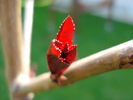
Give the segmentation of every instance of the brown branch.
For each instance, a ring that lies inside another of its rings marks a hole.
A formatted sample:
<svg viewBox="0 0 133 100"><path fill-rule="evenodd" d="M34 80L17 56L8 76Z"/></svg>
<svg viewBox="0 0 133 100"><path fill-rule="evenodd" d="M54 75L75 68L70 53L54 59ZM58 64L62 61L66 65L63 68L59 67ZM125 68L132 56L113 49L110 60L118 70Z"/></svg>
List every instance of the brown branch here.
<svg viewBox="0 0 133 100"><path fill-rule="evenodd" d="M5 59L7 71L8 76L10 76L8 81L9 81L9 85L11 81L12 83L12 79L18 75L23 69L22 68L23 65L22 60L22 41L21 26L20 17L21 19L20 14L21 16L20 11L19 7L18 9L19 2L13 2L16 0L9 1L11 0L1 0L2 10L2 35L1 33L2 39L3 48ZM10 68L11 67L13 68Z"/></svg>
<svg viewBox="0 0 133 100"><path fill-rule="evenodd" d="M77 29L78 23L78 19L80 11L79 7L79 3L78 0L72 0L72 6L70 15L71 15L73 19L76 26Z"/></svg>
<svg viewBox="0 0 133 100"><path fill-rule="evenodd" d="M0 14L1 20L1 26L2 30L1 34L3 49L5 61L6 69L6 75L10 91L11 98L14 100L24 100L23 98L27 98L29 96L25 96L22 98L19 98L19 99L14 96L14 94L12 94L16 89L17 86L21 84L24 84L23 80L24 78L26 82L27 81L29 80L29 66L24 66L28 64L26 64L24 63L23 48L22 34L21 19L21 0L0 0L0 5L1 5L0 9L1 15ZM27 99L25 100L30 100L31 99Z"/></svg>
<svg viewBox="0 0 133 100"><path fill-rule="evenodd" d="M133 68L133 40L132 40L130 41L129 41L114 47L108 49L92 55L74 62L70 66L63 74L63 75L67 77L67 81L63 82L63 85L61 86L71 84L82 79L96 75L110 71L120 69L129 68ZM59 85L53 82L52 81L50 78L50 73L45 73L32 79L31 80L30 82L22 86L20 86L16 94L16 96L22 96L30 92L34 92L45 91L55 88L60 87Z"/></svg>

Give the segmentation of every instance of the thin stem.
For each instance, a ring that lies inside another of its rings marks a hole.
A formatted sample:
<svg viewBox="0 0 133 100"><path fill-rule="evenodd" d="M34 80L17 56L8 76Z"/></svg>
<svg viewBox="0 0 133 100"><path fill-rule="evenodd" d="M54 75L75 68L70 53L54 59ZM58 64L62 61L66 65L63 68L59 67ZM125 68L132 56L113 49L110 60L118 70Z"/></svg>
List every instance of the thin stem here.
<svg viewBox="0 0 133 100"><path fill-rule="evenodd" d="M24 19L24 26L23 33L24 47L24 59L25 63L23 64L26 64L25 67L29 67L30 65L30 54L31 48L30 50L31 46L31 41L32 31L33 17L34 2L34 0L25 0L25 4Z"/></svg>

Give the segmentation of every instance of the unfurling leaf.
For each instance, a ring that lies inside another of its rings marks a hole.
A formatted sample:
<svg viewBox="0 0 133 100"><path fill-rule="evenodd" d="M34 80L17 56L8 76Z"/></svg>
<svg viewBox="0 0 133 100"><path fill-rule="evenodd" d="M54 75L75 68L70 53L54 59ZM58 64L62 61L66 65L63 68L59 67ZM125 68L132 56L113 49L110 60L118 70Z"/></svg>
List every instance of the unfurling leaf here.
<svg viewBox="0 0 133 100"><path fill-rule="evenodd" d="M72 45L73 41L75 26L71 17L69 16L68 16L61 25L59 32L57 34L56 38L52 40L50 46L48 50L47 55L48 66L50 70L52 75L54 75L53 80L57 80L57 79L69 66L76 58L77 52L77 45Z"/></svg>

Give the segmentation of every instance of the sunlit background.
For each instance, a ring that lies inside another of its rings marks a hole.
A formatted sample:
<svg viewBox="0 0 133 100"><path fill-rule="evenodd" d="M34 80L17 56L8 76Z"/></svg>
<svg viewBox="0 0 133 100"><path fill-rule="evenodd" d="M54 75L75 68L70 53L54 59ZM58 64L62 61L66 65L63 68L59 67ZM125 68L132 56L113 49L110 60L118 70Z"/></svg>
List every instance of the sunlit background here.
<svg viewBox="0 0 133 100"><path fill-rule="evenodd" d="M46 53L50 42L56 35L59 29L59 27L63 20L69 15L71 15L76 25L76 30L75 35L74 44L78 44L78 55L77 60L100 51L111 47L127 41L132 39L133 35L133 0L35 0L34 12L33 27L31 59L31 65L34 64L38 65L37 71L37 75L44 73L49 71L47 67L46 57ZM45 92L41 92L36 94L34 100L133 100L133 69L124 69L120 70L117 70L98 75L79 81L72 85L59 88ZM0 47L0 100L9 100L7 84L6 85L5 72L4 63L2 51L2 47ZM24 0L22 6L22 18L24 11Z"/></svg>

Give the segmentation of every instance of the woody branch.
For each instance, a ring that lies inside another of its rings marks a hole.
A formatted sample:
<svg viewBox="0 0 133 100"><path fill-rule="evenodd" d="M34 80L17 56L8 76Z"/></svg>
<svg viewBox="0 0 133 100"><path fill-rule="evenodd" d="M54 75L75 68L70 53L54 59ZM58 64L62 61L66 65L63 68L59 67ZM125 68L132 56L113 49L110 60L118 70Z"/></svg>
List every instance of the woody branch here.
<svg viewBox="0 0 133 100"><path fill-rule="evenodd" d="M76 61L70 65L70 67L62 74L67 77L67 80L63 82L62 86L65 85L71 84L85 78L89 77L103 73L114 70L121 69L129 68L133 68L133 40L131 40L129 41L114 47L108 49L97 53L87 57L81 59ZM23 86L17 91L16 95L18 96L22 96L30 92L34 92L45 91L59 87L61 87L61 86L54 82L50 79L50 74L49 72L38 76L32 79L31 80L31 81Z"/></svg>
<svg viewBox="0 0 133 100"><path fill-rule="evenodd" d="M26 61L24 61L24 57L22 35L21 17L21 0L0 0L0 10L1 16L0 14L1 22L1 36L3 49L5 61L6 71L6 76L9 87L11 99L16 100L22 100L26 99L27 100L31 100L31 98L28 93L21 98L17 98L14 94L14 93L18 88L20 86L24 84L29 81L29 72L30 67L28 65Z"/></svg>

